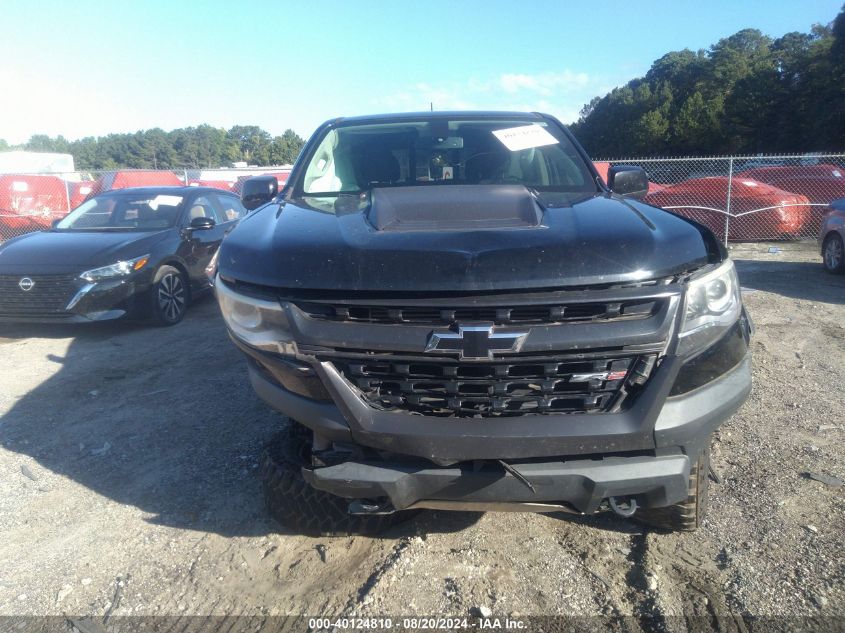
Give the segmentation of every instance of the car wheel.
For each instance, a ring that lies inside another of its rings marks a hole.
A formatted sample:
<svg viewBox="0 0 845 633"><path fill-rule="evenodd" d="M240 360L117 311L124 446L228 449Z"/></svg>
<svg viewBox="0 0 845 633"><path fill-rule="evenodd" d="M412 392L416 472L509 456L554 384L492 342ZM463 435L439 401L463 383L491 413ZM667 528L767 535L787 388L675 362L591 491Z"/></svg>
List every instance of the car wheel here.
<svg viewBox="0 0 845 633"><path fill-rule="evenodd" d="M156 324L166 326L178 324L183 318L188 305L189 291L185 276L181 271L174 267L165 265L158 270L155 276L151 294L153 320Z"/></svg>
<svg viewBox="0 0 845 633"><path fill-rule="evenodd" d="M836 233L832 233L825 239L822 251L825 270L830 273L845 273L845 247L843 247L843 241L841 236Z"/></svg>

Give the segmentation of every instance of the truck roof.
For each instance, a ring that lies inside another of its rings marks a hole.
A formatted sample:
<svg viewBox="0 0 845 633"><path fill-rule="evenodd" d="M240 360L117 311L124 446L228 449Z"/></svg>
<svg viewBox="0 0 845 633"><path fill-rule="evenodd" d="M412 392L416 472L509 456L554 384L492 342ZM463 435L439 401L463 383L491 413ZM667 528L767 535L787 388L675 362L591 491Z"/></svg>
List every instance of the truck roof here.
<svg viewBox="0 0 845 633"><path fill-rule="evenodd" d="M522 119L528 121L538 121L543 119L545 115L535 112L507 111L427 111L392 113L343 117L339 117L326 122L332 124L352 122L360 123L428 119L457 119L490 118Z"/></svg>

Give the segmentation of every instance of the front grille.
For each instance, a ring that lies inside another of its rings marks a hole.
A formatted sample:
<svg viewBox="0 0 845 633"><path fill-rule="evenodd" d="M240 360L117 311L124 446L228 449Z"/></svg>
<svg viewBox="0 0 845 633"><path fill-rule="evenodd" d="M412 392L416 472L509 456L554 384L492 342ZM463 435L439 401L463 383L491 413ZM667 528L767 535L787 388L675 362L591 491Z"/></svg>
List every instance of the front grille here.
<svg viewBox="0 0 845 633"><path fill-rule="evenodd" d="M588 321L603 321L629 319L642 319L653 315L660 307L662 299L649 298L620 301L555 304L500 306L445 307L433 306L394 306L297 302L297 307L312 318L337 321L368 323L404 323L430 325L447 325L457 322L463 323L479 321L495 324L537 324Z"/></svg>
<svg viewBox="0 0 845 633"><path fill-rule="evenodd" d="M359 389L365 400L372 406L385 410L408 411L430 416L489 417L530 414L567 413L595 413L617 408L632 388L645 382L655 362L655 355L638 355L629 357L571 361L462 363L455 361L434 362L429 358L414 361L333 359L334 365L343 376Z"/></svg>
<svg viewBox="0 0 845 633"><path fill-rule="evenodd" d="M58 316L65 312L65 308L78 289L77 275L0 275L0 315L21 316ZM19 284L25 276L33 281L33 287L28 291L23 291Z"/></svg>

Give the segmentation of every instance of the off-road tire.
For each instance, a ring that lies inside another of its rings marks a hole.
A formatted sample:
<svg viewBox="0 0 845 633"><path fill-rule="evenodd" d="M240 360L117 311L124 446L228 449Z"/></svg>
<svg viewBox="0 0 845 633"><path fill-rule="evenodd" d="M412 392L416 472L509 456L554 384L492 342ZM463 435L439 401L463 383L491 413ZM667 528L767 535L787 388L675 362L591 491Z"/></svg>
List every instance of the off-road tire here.
<svg viewBox="0 0 845 633"><path fill-rule="evenodd" d="M710 450L709 445L692 465L689 480L689 491L687 499L683 502L660 508L642 509L634 515L639 521L649 526L668 531L694 531L703 523L708 507L708 498L710 459Z"/></svg>
<svg viewBox="0 0 845 633"><path fill-rule="evenodd" d="M153 324L161 326L170 326L181 322L185 315L190 299L190 292L187 277L177 268L167 265L162 265L156 272L150 292L150 314ZM168 297L172 298L170 302L166 301Z"/></svg>
<svg viewBox="0 0 845 633"><path fill-rule="evenodd" d="M266 506L269 515L279 523L303 535L322 536L374 535L411 517L416 512L408 511L376 516L349 515L348 510L350 500L312 488L304 479L301 472L301 466L310 464L311 431L295 423L290 423L287 428L275 436L264 449L261 459L261 477Z"/></svg>

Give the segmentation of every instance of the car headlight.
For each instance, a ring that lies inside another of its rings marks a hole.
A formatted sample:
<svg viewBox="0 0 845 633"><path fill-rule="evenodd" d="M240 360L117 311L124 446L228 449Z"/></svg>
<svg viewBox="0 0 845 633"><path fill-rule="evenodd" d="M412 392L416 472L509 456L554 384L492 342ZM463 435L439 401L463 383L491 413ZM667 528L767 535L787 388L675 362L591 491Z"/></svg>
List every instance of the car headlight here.
<svg viewBox="0 0 845 633"><path fill-rule="evenodd" d="M742 308L740 287L734 265L731 260L727 260L715 270L689 282L686 292L686 307L679 336L678 355L687 356L704 349L717 340L739 319Z"/></svg>
<svg viewBox="0 0 845 633"><path fill-rule="evenodd" d="M129 260L120 261L110 265L83 272L79 277L86 281L93 283L100 281L129 275L142 269L149 261L149 254Z"/></svg>
<svg viewBox="0 0 845 633"><path fill-rule="evenodd" d="M279 302L252 297L234 291L217 277L215 284L216 296L224 319L232 334L245 343L258 349L281 354L294 355L296 351L286 314Z"/></svg>

